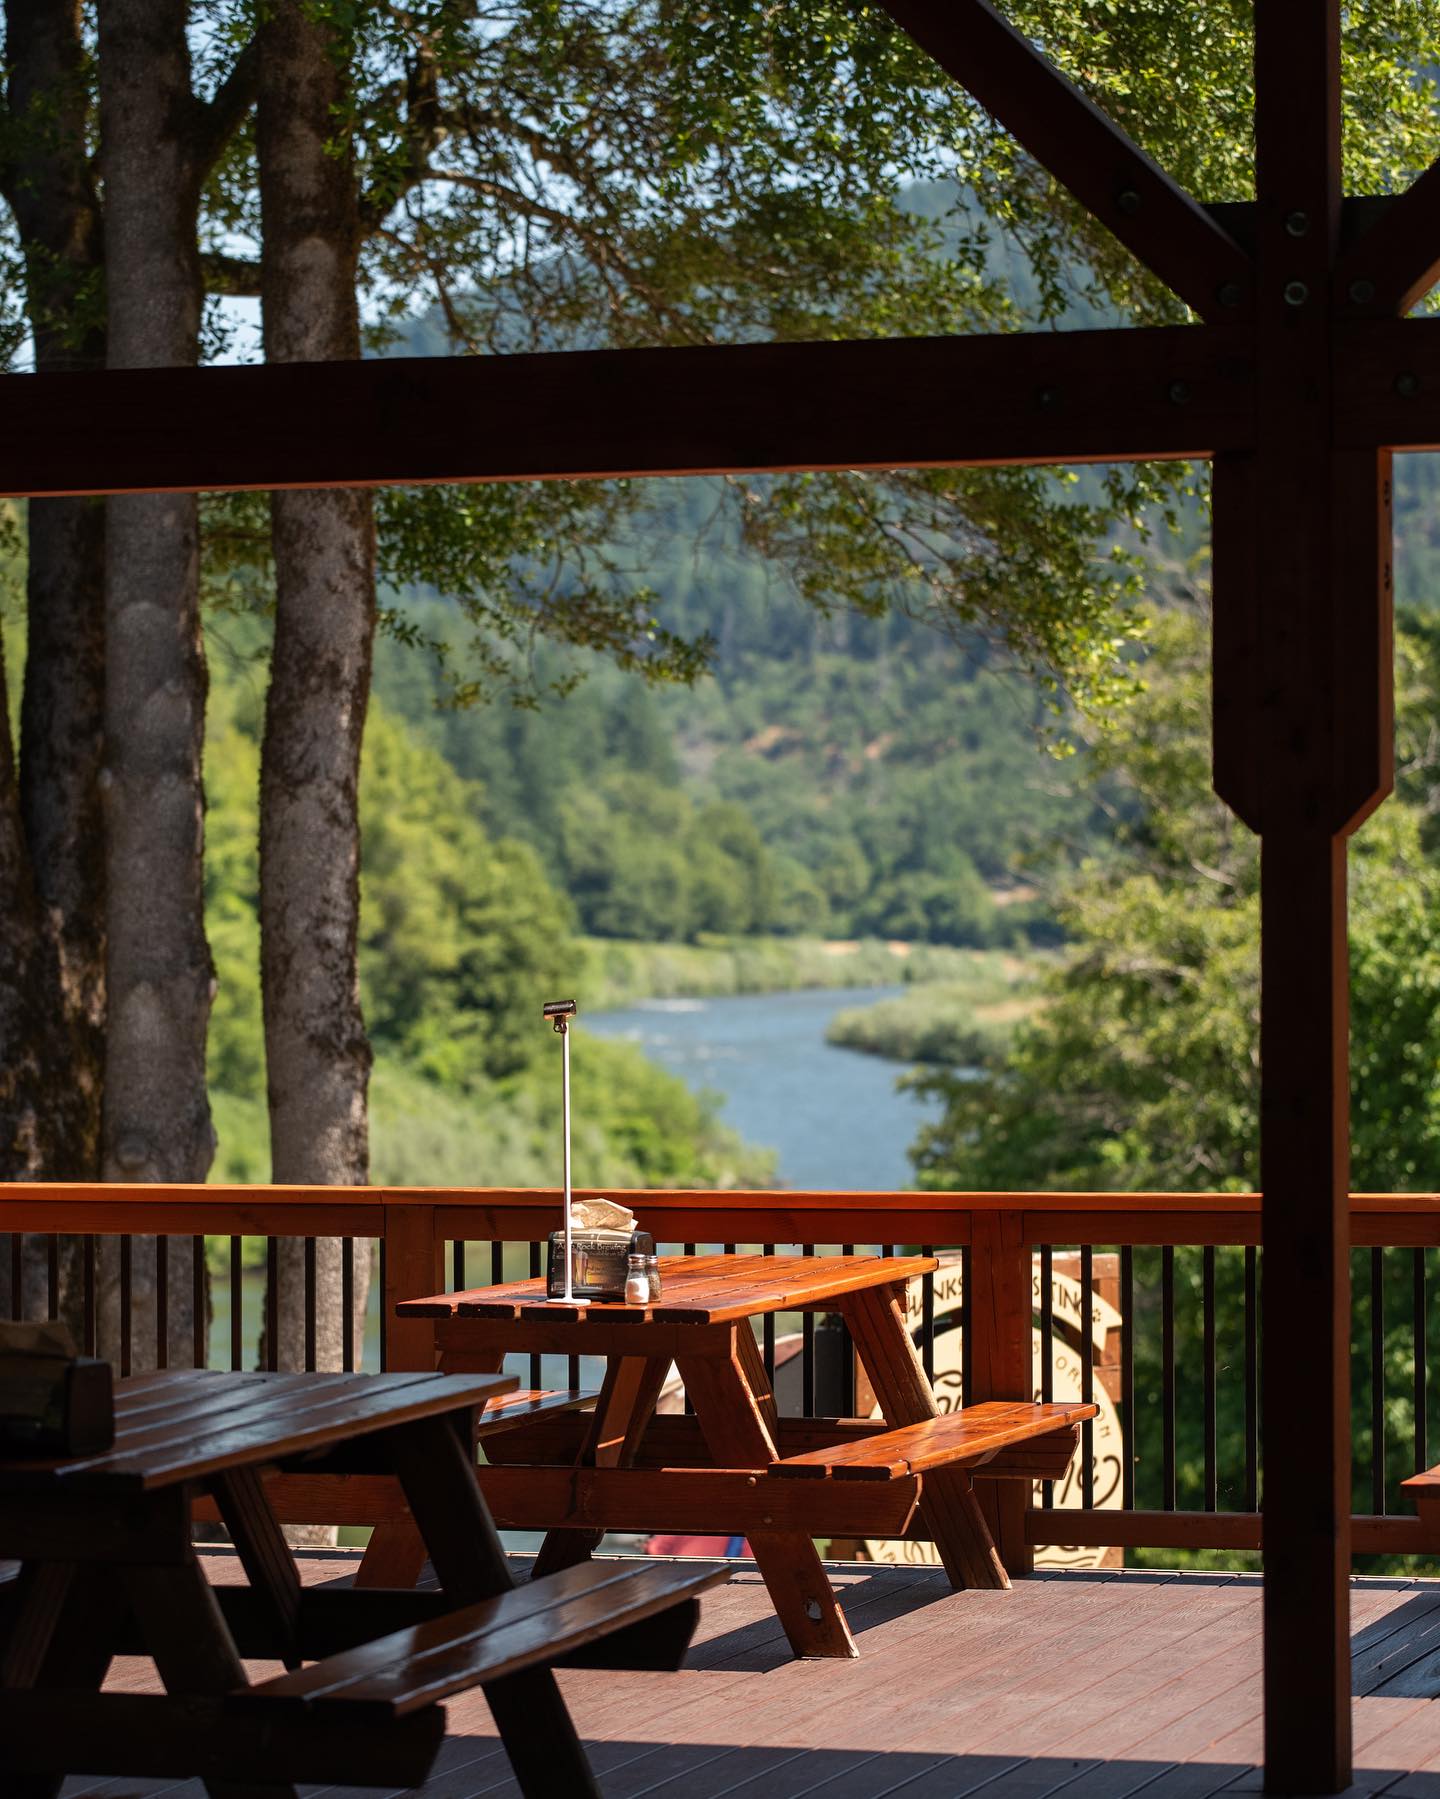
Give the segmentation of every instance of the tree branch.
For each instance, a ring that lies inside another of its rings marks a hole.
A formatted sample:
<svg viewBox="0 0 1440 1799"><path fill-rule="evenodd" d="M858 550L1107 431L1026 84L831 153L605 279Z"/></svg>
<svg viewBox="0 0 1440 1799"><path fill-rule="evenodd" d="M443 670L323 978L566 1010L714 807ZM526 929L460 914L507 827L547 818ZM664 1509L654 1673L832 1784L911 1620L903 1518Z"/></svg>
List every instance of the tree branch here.
<svg viewBox="0 0 1440 1799"><path fill-rule="evenodd" d="M232 297L259 297L261 293L261 263L215 251L202 251L201 256L202 276L207 292Z"/></svg>
<svg viewBox="0 0 1440 1799"><path fill-rule="evenodd" d="M468 0L457 0L444 8L434 31L417 35L415 59L406 69L406 110L400 179L373 183L360 199L360 223L367 236L376 232L396 205L426 177L431 156L450 133L440 106L438 49L447 32L468 11Z"/></svg>
<svg viewBox="0 0 1440 1799"><path fill-rule="evenodd" d="M199 104L194 137L197 170L202 180L212 171L255 104L257 83L258 55L253 38L239 53L229 73L209 101Z"/></svg>

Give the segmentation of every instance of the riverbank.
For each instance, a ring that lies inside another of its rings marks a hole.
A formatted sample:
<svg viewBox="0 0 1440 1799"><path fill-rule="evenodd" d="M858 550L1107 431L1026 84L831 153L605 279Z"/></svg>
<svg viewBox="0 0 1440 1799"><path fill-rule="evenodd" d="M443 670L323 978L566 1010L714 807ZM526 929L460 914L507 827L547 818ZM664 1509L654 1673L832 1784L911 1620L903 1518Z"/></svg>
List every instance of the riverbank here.
<svg viewBox="0 0 1440 1799"><path fill-rule="evenodd" d="M962 988L977 978L989 979L989 968L1018 960L997 952L874 939L842 940L766 936L725 938L712 937L689 943L583 938L586 961L582 1010L607 1011L654 999L709 998L828 989L885 987L942 982Z"/></svg>
<svg viewBox="0 0 1440 1799"><path fill-rule="evenodd" d="M902 1063L971 1068L1000 1056L1016 1026L1035 1011L1040 1002L1036 989L1039 959L1024 960L994 952L977 952L963 980L941 980L866 1004L845 1009L832 1017L826 1029L826 1043Z"/></svg>

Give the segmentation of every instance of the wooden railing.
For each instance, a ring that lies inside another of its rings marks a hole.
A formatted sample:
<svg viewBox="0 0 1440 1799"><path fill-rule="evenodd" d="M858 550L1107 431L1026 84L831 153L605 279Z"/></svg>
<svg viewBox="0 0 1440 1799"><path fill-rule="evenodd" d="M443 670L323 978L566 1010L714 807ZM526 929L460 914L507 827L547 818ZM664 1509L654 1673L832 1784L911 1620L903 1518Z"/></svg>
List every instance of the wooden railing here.
<svg viewBox="0 0 1440 1799"><path fill-rule="evenodd" d="M1069 1507L999 1482L993 1525L1008 1563L1022 1568L1037 1544L1250 1550L1260 1547L1263 1452L1258 1421L1260 1208L1259 1195L679 1192L621 1194L663 1246L839 1249L920 1247L953 1263L912 1298L917 1343L939 1386L975 1400L1060 1392L1067 1377L1082 1398L1105 1394L1098 1428L1120 1442L1088 1438ZM244 1240L265 1239L273 1304L279 1239L337 1238L380 1250L371 1313L379 1318L379 1361L390 1368L432 1366L435 1347L428 1322L393 1317L398 1298L539 1270L541 1245L559 1216L559 1194L548 1190L24 1185L0 1188L0 1269L28 1279L28 1310L56 1310L65 1267L91 1342L101 1304L96 1245L127 1239L188 1239L197 1271L209 1242L212 1293L230 1304L231 1328L216 1361L255 1366L264 1314L245 1315ZM1440 1553L1419 1519L1400 1506L1398 1478L1429 1462L1429 1290L1440 1239L1440 1196L1357 1195L1352 1200L1358 1496L1352 1543L1357 1554ZM789 1347L796 1408L851 1410L867 1400L851 1356L834 1357L838 1324L810 1316L766 1321L763 1346L771 1372ZM146 1330L163 1360L205 1359L212 1344L206 1317L193 1333L194 1354L175 1354L172 1293L149 1298L146 1328L135 1326L121 1281L126 1361L153 1366Z"/></svg>

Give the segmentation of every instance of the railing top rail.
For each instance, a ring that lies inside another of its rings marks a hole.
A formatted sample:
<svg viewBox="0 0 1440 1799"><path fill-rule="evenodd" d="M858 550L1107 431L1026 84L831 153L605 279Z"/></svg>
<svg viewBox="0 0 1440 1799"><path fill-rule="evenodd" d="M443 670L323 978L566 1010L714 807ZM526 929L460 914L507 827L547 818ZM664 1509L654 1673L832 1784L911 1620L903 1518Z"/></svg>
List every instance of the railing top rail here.
<svg viewBox="0 0 1440 1799"><path fill-rule="evenodd" d="M1037 1191L816 1190L632 1189L575 1187L575 1199L607 1197L640 1206L660 1204L680 1210L884 1210L899 1206L911 1211L997 1211L1150 1213L1211 1211L1253 1215L1261 1211L1260 1192L1118 1192ZM32 1203L154 1207L208 1205L276 1208L336 1205L368 1209L398 1206L559 1207L560 1188L342 1186L198 1183L108 1183L16 1182L0 1185L0 1222L6 1210ZM1351 1210L1366 1213L1440 1211L1440 1194L1352 1193Z"/></svg>
<svg viewBox="0 0 1440 1799"><path fill-rule="evenodd" d="M1253 1243L1259 1240L1262 1201L1259 1193L1130 1193L1022 1192L603 1190L607 1196L625 1201L669 1241L971 1242L984 1220L1019 1213L1028 1242ZM560 1208L559 1189L336 1187L290 1185L15 1183L0 1185L0 1231L318 1236L387 1236L402 1228L434 1238L543 1237ZM1440 1242L1440 1194L1356 1194L1350 1199L1356 1244ZM599 1189L576 1189L577 1198L599 1196Z"/></svg>

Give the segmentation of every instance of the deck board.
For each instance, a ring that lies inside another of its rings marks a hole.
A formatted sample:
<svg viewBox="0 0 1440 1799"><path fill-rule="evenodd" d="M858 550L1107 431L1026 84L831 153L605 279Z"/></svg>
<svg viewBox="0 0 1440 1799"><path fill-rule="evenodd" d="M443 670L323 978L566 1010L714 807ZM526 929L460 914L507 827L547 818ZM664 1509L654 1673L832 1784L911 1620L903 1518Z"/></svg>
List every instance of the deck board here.
<svg viewBox="0 0 1440 1799"><path fill-rule="evenodd" d="M1012 1593L951 1593L938 1570L848 1565L833 1572L862 1655L854 1662L793 1662L753 1565L742 1565L733 1583L705 1598L700 1629L685 1668L671 1675L574 1670L559 1677L607 1799L1100 1799L1205 1799L1260 1791L1261 1584L1254 1576L1053 1573L1017 1584ZM1357 1778L1349 1799L1440 1799L1440 1581L1357 1580L1352 1591ZM481 1695L475 1692L449 1703L450 1734L430 1781L413 1799L516 1799L517 1791ZM65 1799L204 1799L200 1784L72 1778ZM302 1558L307 1583L349 1576L356 1558L339 1552ZM144 1691L156 1683L148 1661L118 1661L109 1684ZM311 1788L303 1799L381 1799L383 1789ZM229 1551L203 1552L216 1581L241 1578ZM274 1669L252 1663L257 1679Z"/></svg>

